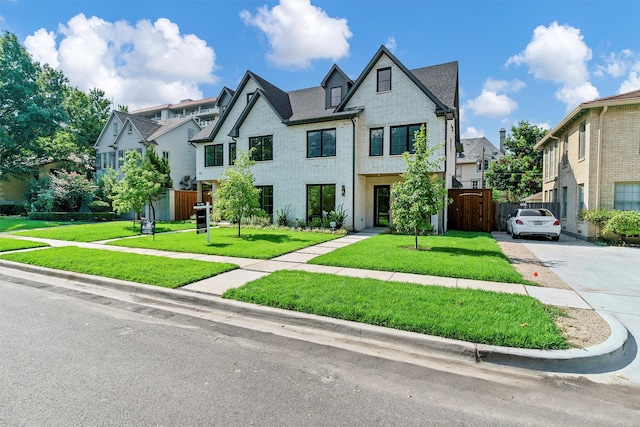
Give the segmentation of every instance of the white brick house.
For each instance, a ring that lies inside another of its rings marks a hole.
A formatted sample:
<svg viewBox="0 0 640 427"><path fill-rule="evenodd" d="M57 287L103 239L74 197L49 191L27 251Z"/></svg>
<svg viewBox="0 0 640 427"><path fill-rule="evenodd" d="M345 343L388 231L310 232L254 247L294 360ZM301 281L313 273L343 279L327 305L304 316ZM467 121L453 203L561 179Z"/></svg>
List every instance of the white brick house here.
<svg viewBox="0 0 640 427"><path fill-rule="evenodd" d="M168 159L174 189L181 189L180 182L188 175L192 180L195 175L195 147L187 142L202 129L193 117L177 118L159 122L142 117L113 110L94 146L96 153L96 172L98 176L110 168L120 171L127 151L136 150L144 157L146 150L153 148L159 156ZM156 210L156 220L172 220L174 213L170 196Z"/></svg>
<svg viewBox="0 0 640 427"><path fill-rule="evenodd" d="M353 81L335 64L319 86L286 93L248 70L227 104L221 106L222 112L218 120L199 133L192 141L196 146L196 176L199 188L207 182L212 184L214 195L221 175L236 151L257 147L256 164L253 168L257 186L262 187L261 205L271 214L288 206L292 217L303 223L341 206L347 214L346 228L357 230L389 224L390 185L400 179L405 168L402 153L412 147L413 131L426 124L429 146L443 144L438 156L446 159L440 171L448 187L454 182L456 145L459 141L458 100L458 63L452 62L410 71L385 48L381 46L357 80ZM432 220L438 231L446 230L443 214Z"/></svg>

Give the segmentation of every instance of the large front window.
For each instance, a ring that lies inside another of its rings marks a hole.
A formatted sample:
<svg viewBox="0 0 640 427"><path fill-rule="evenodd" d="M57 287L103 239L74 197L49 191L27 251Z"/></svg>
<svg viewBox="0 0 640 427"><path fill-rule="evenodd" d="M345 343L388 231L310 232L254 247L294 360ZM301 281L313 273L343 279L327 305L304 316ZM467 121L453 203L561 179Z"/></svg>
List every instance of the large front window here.
<svg viewBox="0 0 640 427"><path fill-rule="evenodd" d="M264 210L268 215L273 216L273 186L256 186L260 191L259 197L260 209Z"/></svg>
<svg viewBox="0 0 640 427"><path fill-rule="evenodd" d="M307 132L307 157L311 158L314 157L327 157L336 155L336 129L326 129L328 130L312 131Z"/></svg>
<svg viewBox="0 0 640 427"><path fill-rule="evenodd" d="M309 222L314 218L322 218L330 212L335 210L335 184L323 184L319 185L307 185L307 215Z"/></svg>
<svg viewBox="0 0 640 427"><path fill-rule="evenodd" d="M415 140L414 135L415 132L420 130L421 125L417 124L412 125L398 126L391 127L391 140L390 155L398 155L407 152L412 154L415 152L414 145Z"/></svg>
<svg viewBox="0 0 640 427"><path fill-rule="evenodd" d="M253 137L249 138L249 148L253 149L252 154L252 160L257 161L262 161L273 160L273 136L267 136Z"/></svg>
<svg viewBox="0 0 640 427"><path fill-rule="evenodd" d="M214 166L223 166L223 144L216 144L214 145L209 145L205 146L205 167Z"/></svg>
<svg viewBox="0 0 640 427"><path fill-rule="evenodd" d="M382 156L383 154L384 132L384 128L374 128L370 130L370 145L369 156Z"/></svg>
<svg viewBox="0 0 640 427"><path fill-rule="evenodd" d="M621 210L640 210L640 183L615 183L615 198L614 209Z"/></svg>

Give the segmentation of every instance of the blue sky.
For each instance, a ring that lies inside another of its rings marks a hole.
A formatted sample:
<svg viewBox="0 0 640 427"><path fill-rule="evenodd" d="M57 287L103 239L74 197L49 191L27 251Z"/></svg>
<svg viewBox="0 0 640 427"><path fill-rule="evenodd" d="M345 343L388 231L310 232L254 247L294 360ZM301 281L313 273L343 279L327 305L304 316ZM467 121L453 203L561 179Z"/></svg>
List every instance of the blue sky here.
<svg viewBox="0 0 640 427"><path fill-rule="evenodd" d="M381 44L387 46L409 69L459 60L461 119L461 137L485 136L497 146L499 128L509 129L523 119L547 128L554 126L581 102L640 88L640 2L636 0L507 0L495 1L473 0L170 0L0 0L0 30L14 33L35 59L61 69L73 84L84 90L99 86L115 104L129 105L131 109L218 95L224 85L234 89L247 69L252 71L286 91L318 86L334 63L355 80Z"/></svg>

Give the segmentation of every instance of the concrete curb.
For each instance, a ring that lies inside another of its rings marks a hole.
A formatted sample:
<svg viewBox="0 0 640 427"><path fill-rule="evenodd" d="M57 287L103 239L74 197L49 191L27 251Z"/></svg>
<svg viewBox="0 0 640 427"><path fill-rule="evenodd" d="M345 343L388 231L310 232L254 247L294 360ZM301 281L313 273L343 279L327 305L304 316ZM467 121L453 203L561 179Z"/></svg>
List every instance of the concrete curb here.
<svg viewBox="0 0 640 427"><path fill-rule="evenodd" d="M164 288L132 282L46 268L4 260L0 260L0 266L17 270L110 288L136 295L163 298L185 303L203 306L252 318L294 326L306 327L343 335L345 340L369 340L378 345L400 346L413 352L427 356L453 357L468 361L483 362L558 373L589 374L615 371L629 364L633 359L637 351L636 342L624 326L612 316L602 315L612 329L611 335L604 343L583 349L557 350L533 350L477 344L337 319L223 299L216 296L185 290Z"/></svg>

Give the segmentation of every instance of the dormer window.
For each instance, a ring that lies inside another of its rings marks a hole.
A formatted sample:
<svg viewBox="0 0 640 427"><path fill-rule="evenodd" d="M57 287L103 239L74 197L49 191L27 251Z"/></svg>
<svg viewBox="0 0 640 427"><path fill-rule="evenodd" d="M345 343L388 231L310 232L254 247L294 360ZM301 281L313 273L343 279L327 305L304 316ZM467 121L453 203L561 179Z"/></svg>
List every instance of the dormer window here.
<svg viewBox="0 0 640 427"><path fill-rule="evenodd" d="M385 92L391 90L391 68L377 69L377 92Z"/></svg>
<svg viewBox="0 0 640 427"><path fill-rule="evenodd" d="M342 99L342 86L337 86L339 87L335 87L331 88L331 104L330 102L331 107L335 107L339 105Z"/></svg>

